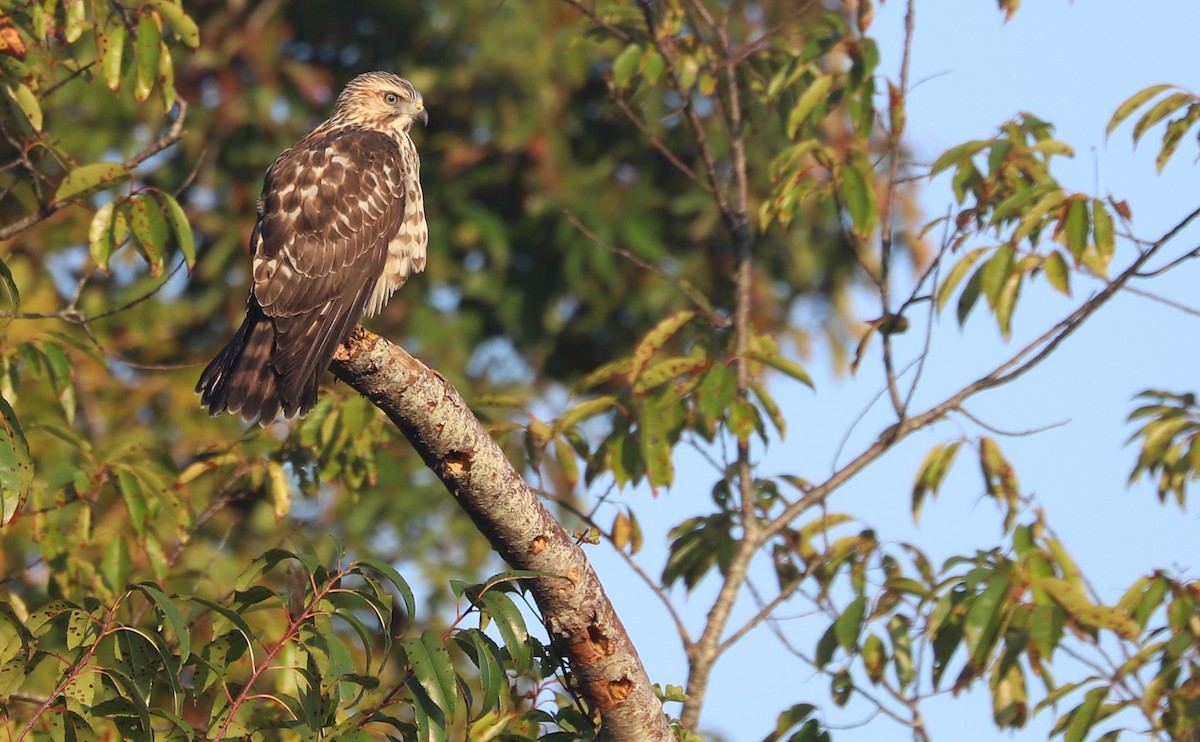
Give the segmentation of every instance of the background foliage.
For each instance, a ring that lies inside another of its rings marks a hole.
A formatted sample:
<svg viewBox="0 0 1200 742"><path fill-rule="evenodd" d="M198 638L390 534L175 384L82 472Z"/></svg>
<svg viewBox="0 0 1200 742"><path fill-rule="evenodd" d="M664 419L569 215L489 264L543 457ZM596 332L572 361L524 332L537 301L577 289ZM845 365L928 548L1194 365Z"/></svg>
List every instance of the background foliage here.
<svg viewBox="0 0 1200 742"><path fill-rule="evenodd" d="M1195 582L1165 569L1139 579L1116 605L1103 605L1022 486L996 435L976 430L932 446L906 491L916 519L953 466L978 466L984 491L1001 506L1003 540L936 566L916 544L893 544L836 509L837 487L905 436L959 412L965 398L1018 377L1132 279L1185 266L1190 253L1164 258L1174 235L1140 239L1123 202L1070 191L1056 180L1054 162L1073 153L1046 122L1026 113L920 167L906 160L904 142L906 80L880 77L869 3L523 2L363 3L351 9L310 2L0 2L2 276L10 309L0 344L0 494L3 518L0 688L9 735L282 738L330 733L350 738L589 738L595 721L556 654L527 629L519 574L496 575L488 547L405 444L365 401L334 386L305 420L262 430L200 415L192 389L199 367L226 338L244 310L245 249L264 168L326 112L340 84L362 69L397 69L424 91L433 120L419 140L433 243L427 275L407 286L375 326L456 383L585 541L604 541L634 558L642 541L635 508L608 504L611 491L646 482L657 493L674 484L677 446L693 446L718 459L710 500L675 528L658 589L722 585L702 634L679 636L689 652L690 678L662 678L670 711L696 730L708 675L727 646L783 606L801 603L829 617L828 632L798 659L827 679L834 707L818 709L803 687L767 739L823 739L838 707L856 696L922 737L921 702L947 689L986 688L998 727L1020 727L1035 713L1055 714L1064 739L1092 739L1128 728L1181 740L1197 734L1196 656L1200 625ZM787 434L775 393L809 381L796 359L819 354L850 371L883 357L896 424L827 481L754 471L752 452ZM1023 292L1041 284L1070 297L1081 274L1107 283L1010 364L920 411L892 365L891 343L933 308L951 318L987 310L1006 337ZM1136 476L1156 477L1161 497L1183 503L1200 467L1200 411L1189 392L1150 389L1135 412ZM1191 92L1159 86L1131 96L1109 126L1153 138L1160 170L1200 119L1200 102ZM950 216L925 224L911 203L914 176L951 172L957 201ZM778 581L750 624L727 624L750 563L770 563ZM1050 671L1062 653L1085 658L1089 672L1058 678ZM853 296L878 296L879 318L852 316ZM906 263L918 281L903 286L892 273Z"/></svg>

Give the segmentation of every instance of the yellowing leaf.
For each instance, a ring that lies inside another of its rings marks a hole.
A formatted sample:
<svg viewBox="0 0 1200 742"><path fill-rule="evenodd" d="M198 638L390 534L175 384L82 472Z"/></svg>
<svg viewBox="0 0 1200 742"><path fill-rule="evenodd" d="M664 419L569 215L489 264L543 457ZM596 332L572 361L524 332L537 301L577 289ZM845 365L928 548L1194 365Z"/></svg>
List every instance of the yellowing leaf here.
<svg viewBox="0 0 1200 742"><path fill-rule="evenodd" d="M1149 110L1134 126L1133 137L1135 145L1147 130L1169 115L1196 100L1195 96L1182 92L1177 92L1165 97Z"/></svg>
<svg viewBox="0 0 1200 742"><path fill-rule="evenodd" d="M195 21L188 15L181 6L170 0L148 0L148 4L160 13L163 18L169 23L176 36L188 47L194 49L198 47L200 42L200 36L199 29Z"/></svg>
<svg viewBox="0 0 1200 742"><path fill-rule="evenodd" d="M659 321L642 339L635 350L628 374L631 381L635 381L652 357L664 346L666 342L688 322L695 317L695 312L690 310L681 310Z"/></svg>
<svg viewBox="0 0 1200 742"><path fill-rule="evenodd" d="M789 114L787 124L787 136L791 139L795 139L803 123L826 98L832 87L834 80L832 76L824 75L816 78L800 96Z"/></svg>
<svg viewBox="0 0 1200 742"><path fill-rule="evenodd" d="M1069 297L1071 293L1070 288L1070 270L1066 261L1060 251L1055 250L1044 258L1043 267L1048 282L1061 293Z"/></svg>
<svg viewBox="0 0 1200 742"><path fill-rule="evenodd" d="M164 251L168 233L168 225L160 210L156 201L152 196L142 193L130 198L130 228L150 266L151 274L157 276L162 270L164 262Z"/></svg>
<svg viewBox="0 0 1200 742"><path fill-rule="evenodd" d="M145 8L139 16L135 40L135 99L139 102L145 102L150 96L159 73L159 59L161 47L161 29L155 13Z"/></svg>
<svg viewBox="0 0 1200 742"><path fill-rule="evenodd" d="M103 51L102 62L102 69L105 81L108 87L116 93L119 89L123 69L124 53L128 30L118 14L114 14L106 25L107 43Z"/></svg>
<svg viewBox="0 0 1200 742"><path fill-rule="evenodd" d="M109 259L113 250L113 218L116 202L110 202L97 210L89 226L89 249L93 259L102 270L107 272Z"/></svg>
<svg viewBox="0 0 1200 742"><path fill-rule="evenodd" d="M7 524L27 498L33 483L34 465L29 446L24 433L13 409L4 398L0 396L0 525Z"/></svg>
<svg viewBox="0 0 1200 742"><path fill-rule="evenodd" d="M189 270L195 265L196 257L194 236L188 220L182 208L172 195L164 192L159 192L159 196L166 208L166 216L174 233Z"/></svg>
<svg viewBox="0 0 1200 742"><path fill-rule="evenodd" d="M1135 94L1118 106L1106 129L1106 138L1110 136L1115 129L1138 108L1157 95L1173 87L1167 84L1159 84L1147 88Z"/></svg>
<svg viewBox="0 0 1200 742"><path fill-rule="evenodd" d="M102 162L85 165L70 171L60 183L55 195L55 201L59 202L74 198L92 191L101 189L127 177L128 173L122 164L111 162Z"/></svg>
<svg viewBox="0 0 1200 742"><path fill-rule="evenodd" d="M636 44L630 44L620 53L613 63L611 75L612 84L619 89L625 88L636 71L643 56L643 48Z"/></svg>
<svg viewBox="0 0 1200 742"><path fill-rule="evenodd" d="M290 511L292 499L290 482L283 468L278 462L268 461L266 465L267 482L276 521L281 521Z"/></svg>
<svg viewBox="0 0 1200 742"><path fill-rule="evenodd" d="M7 95L15 108L15 112L25 120L34 132L38 133L42 132L43 118L39 101L30 88L22 83L16 82L9 82L5 88Z"/></svg>

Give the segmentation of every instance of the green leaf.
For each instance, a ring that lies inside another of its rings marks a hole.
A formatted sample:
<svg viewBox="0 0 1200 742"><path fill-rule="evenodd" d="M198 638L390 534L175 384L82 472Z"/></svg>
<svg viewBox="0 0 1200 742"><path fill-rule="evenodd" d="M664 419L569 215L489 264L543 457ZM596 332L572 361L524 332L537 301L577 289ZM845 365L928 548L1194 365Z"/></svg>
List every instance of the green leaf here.
<svg viewBox="0 0 1200 742"><path fill-rule="evenodd" d="M1066 296L1070 297L1070 270L1065 259L1060 251L1054 250L1044 257L1043 268L1047 279L1051 286Z"/></svg>
<svg viewBox="0 0 1200 742"><path fill-rule="evenodd" d="M981 289L993 309L997 306L1001 292L1013 271L1015 255L1015 250L1012 244L1007 243L997 248L991 257L981 266L980 283Z"/></svg>
<svg viewBox="0 0 1200 742"><path fill-rule="evenodd" d="M640 395L657 388L681 376L692 377L706 369L712 362L707 357L687 356L666 359L656 363L652 363L643 369L635 382L633 389L634 393Z"/></svg>
<svg viewBox="0 0 1200 742"><path fill-rule="evenodd" d="M93 191L105 188L128 177L128 173L122 164L113 162L102 162L85 165L74 169L68 173L60 183L54 199L57 203L81 196Z"/></svg>
<svg viewBox="0 0 1200 742"><path fill-rule="evenodd" d="M837 626L835 621L826 631L818 641L815 652L814 659L817 668L823 668L831 662L838 647Z"/></svg>
<svg viewBox="0 0 1200 742"><path fill-rule="evenodd" d="M500 650L486 634L474 629L456 632L454 639L477 667L479 671L479 681L482 692L481 707L477 718L500 706L502 695L509 692L509 683L504 671Z"/></svg>
<svg viewBox="0 0 1200 742"><path fill-rule="evenodd" d="M178 666L185 664L190 656L191 636L188 624L179 610L157 584L148 581L139 583L134 586L151 600L159 617L169 625L177 640L178 655Z"/></svg>
<svg viewBox="0 0 1200 742"><path fill-rule="evenodd" d="M1110 691L1106 685L1088 691L1083 702L1068 715L1070 719L1066 727L1064 735L1064 742L1083 742L1094 723L1098 721L1097 712Z"/></svg>
<svg viewBox="0 0 1200 742"><path fill-rule="evenodd" d="M815 78L796 101L788 116L787 125L787 136L791 139L796 139L803 123L809 118L819 105L826 101L834 81L833 77L829 75L823 75Z"/></svg>
<svg viewBox="0 0 1200 742"><path fill-rule="evenodd" d="M157 276L163 271L165 250L169 230L168 225L155 199L146 193L139 193L130 198L130 227L150 267L151 276Z"/></svg>
<svg viewBox="0 0 1200 742"><path fill-rule="evenodd" d="M68 44L72 44L81 37L87 25L85 0L62 0L65 20L63 31L63 38Z"/></svg>
<svg viewBox="0 0 1200 742"><path fill-rule="evenodd" d="M160 13L171 26L177 37L188 47L194 49L198 48L200 41L199 29L195 21L187 15L183 8L170 0L148 0L148 4Z"/></svg>
<svg viewBox="0 0 1200 742"><path fill-rule="evenodd" d="M636 44L629 44L615 59L612 66L611 80L613 85L620 89L625 88L637 70L644 53L642 47Z"/></svg>
<svg viewBox="0 0 1200 742"><path fill-rule="evenodd" d="M225 606L198 596L191 596L191 600L215 612L231 624L237 631L243 641L245 646L251 652L251 662L253 666L253 645L255 634L240 614ZM218 624L214 622L213 634L217 635Z"/></svg>
<svg viewBox="0 0 1200 742"><path fill-rule="evenodd" d="M753 360L761 362L793 378L811 389L815 389L813 381L805 369L799 364L785 357L778 352L758 349L747 351L747 357Z"/></svg>
<svg viewBox="0 0 1200 742"><path fill-rule="evenodd" d="M12 274L10 269L4 260L0 258L0 278L8 295L11 304L13 313L19 313L21 299L19 289Z"/></svg>
<svg viewBox="0 0 1200 742"><path fill-rule="evenodd" d="M107 44L103 54L102 67L104 78L107 85L113 92L119 91L123 69L124 53L129 30L119 14L114 13L105 24L105 34L107 38Z"/></svg>
<svg viewBox="0 0 1200 742"><path fill-rule="evenodd" d="M874 228L878 218L873 185L870 179L857 167L849 163L841 171L841 177L839 183L839 193L851 217L856 232L861 236L869 235ZM866 158L852 158L857 162Z"/></svg>
<svg viewBox="0 0 1200 742"><path fill-rule="evenodd" d="M918 470L913 488L911 510L914 523L918 521L925 496L928 493L936 496L961 444L956 442L945 446L939 444L930 449L923 460Z"/></svg>
<svg viewBox="0 0 1200 742"><path fill-rule="evenodd" d="M930 177L935 176L952 165L959 163L969 159L983 150L995 144L995 139L973 141L958 145L944 152L931 166Z"/></svg>
<svg viewBox="0 0 1200 742"><path fill-rule="evenodd" d="M135 41L135 84L134 88L135 98L139 103L145 102L152 92L158 76L161 45L161 30L153 12L148 8L144 8L139 15Z"/></svg>
<svg viewBox="0 0 1200 742"><path fill-rule="evenodd" d="M138 737L145 739L153 738L153 729L151 724L148 704L149 699L129 676L114 668L109 667L104 670L105 675L115 681L116 685L124 692L124 697L130 701L140 726Z"/></svg>
<svg viewBox="0 0 1200 742"><path fill-rule="evenodd" d="M863 644L862 653L863 661L868 677L877 686L882 679L887 660L887 653L882 640L878 635L870 633Z"/></svg>
<svg viewBox="0 0 1200 742"><path fill-rule="evenodd" d="M408 586L408 582L389 564L366 556L355 562L381 576L395 587L404 603L404 610L411 621L416 615L416 601L413 597L413 588Z"/></svg>
<svg viewBox="0 0 1200 742"><path fill-rule="evenodd" d="M1091 629L1103 628L1112 631L1123 638L1132 641L1139 635L1139 625L1126 613L1120 610L1094 604L1086 595L1080 586L1066 580L1052 577L1038 577L1031 580L1031 586L1043 589L1078 624Z"/></svg>
<svg viewBox="0 0 1200 742"><path fill-rule="evenodd" d="M453 719L457 704L457 678L446 647L438 633L426 629L419 637L413 637L407 640L403 644L413 675L425 690L429 698L444 715L446 719Z"/></svg>
<svg viewBox="0 0 1200 742"><path fill-rule="evenodd" d="M1011 335L1011 322L1022 283L1025 271L1039 259L1035 256L1026 256L1017 265L1003 285L995 307L995 312L999 329L1003 337L1007 340Z"/></svg>
<svg viewBox="0 0 1200 742"><path fill-rule="evenodd" d="M109 261L114 248L113 233L113 220L116 205L116 201L105 204L96 211L90 224L88 233L90 254L99 268L107 274Z"/></svg>
<svg viewBox="0 0 1200 742"><path fill-rule="evenodd" d="M1152 127L1164 118L1196 100L1194 96L1188 93L1177 92L1163 98L1141 117L1134 127L1133 132L1133 139L1136 144L1148 129Z"/></svg>
<svg viewBox="0 0 1200 742"><path fill-rule="evenodd" d="M953 265L937 289L936 304L937 311L940 313L962 280L971 269L991 248L981 247L972 250L963 255L961 259Z"/></svg>
<svg viewBox="0 0 1200 742"><path fill-rule="evenodd" d="M836 621L834 625L838 645L847 652L851 652L857 647L859 634L862 628L867 605L866 597L859 594L846 608Z"/></svg>
<svg viewBox="0 0 1200 742"><path fill-rule="evenodd" d="M617 403L617 397L607 395L588 400L570 409L554 422L552 430L555 436L571 428L578 423L596 416L614 407Z"/></svg>
<svg viewBox="0 0 1200 742"><path fill-rule="evenodd" d="M1003 615L1006 611L1005 600L1011 583L1007 577L994 574L989 580L986 588L973 601L964 623L964 637L975 667L981 670L985 666L998 637L997 633Z"/></svg>
<svg viewBox="0 0 1200 742"><path fill-rule="evenodd" d="M758 383L751 383L750 387L759 403L760 408L768 415L781 440L786 437L787 421L782 411L774 399L767 391L763 385Z"/></svg>
<svg viewBox="0 0 1200 742"><path fill-rule="evenodd" d="M1040 231L1046 217L1051 211L1060 207L1066 199L1066 195L1060 190L1055 190L1041 198L1030 210L1026 212L1017 228L1014 232L1010 241L1013 246L1035 233Z"/></svg>
<svg viewBox="0 0 1200 742"><path fill-rule="evenodd" d="M648 479L652 487L670 487L674 479L674 467L671 444L666 424L666 416L662 410L651 408L643 408L638 414L638 440Z"/></svg>
<svg viewBox="0 0 1200 742"><path fill-rule="evenodd" d="M14 112L24 120L35 133L41 133L43 124L43 115L38 99L29 87L21 83L9 80L5 86L5 90L14 108Z"/></svg>
<svg viewBox="0 0 1200 742"><path fill-rule="evenodd" d="M1072 255L1078 259L1086 249L1088 245L1089 223L1087 209L1087 199L1082 197L1072 197L1067 208L1063 233L1065 237L1065 244Z"/></svg>
<svg viewBox="0 0 1200 742"><path fill-rule="evenodd" d="M9 523L19 508L23 505L31 490L34 479L34 464L26 438L14 411L5 398L0 397L0 526Z"/></svg>
<svg viewBox="0 0 1200 742"><path fill-rule="evenodd" d="M1114 130L1137 109L1154 97L1175 86L1167 84L1158 84L1142 90L1132 96L1117 107L1106 129L1106 138L1110 137Z"/></svg>
<svg viewBox="0 0 1200 742"><path fill-rule="evenodd" d="M1092 231L1097 251L1105 264L1110 262L1115 252L1114 221L1103 202L1098 199L1093 199L1092 206Z"/></svg>
<svg viewBox="0 0 1200 742"><path fill-rule="evenodd" d="M695 312L688 310L681 310L670 315L659 321L639 342L632 357L632 363L628 373L631 381L636 380L649 362L675 333L695 317Z"/></svg>
<svg viewBox="0 0 1200 742"><path fill-rule="evenodd" d="M44 357L54 391L65 416L68 425L74 425L76 401L74 384L72 378L72 365L70 359L62 348L54 342L41 343L39 348Z"/></svg>
<svg viewBox="0 0 1200 742"><path fill-rule="evenodd" d="M848 701L853 690L853 682L847 669L843 669L835 672L831 679L831 689L830 691L832 699L837 706L844 707Z"/></svg>
<svg viewBox="0 0 1200 742"><path fill-rule="evenodd" d="M888 622L888 630L892 645L893 664L900 690L904 690L910 685L915 677L915 671L912 652L911 622L906 616L899 614L893 614Z"/></svg>
<svg viewBox="0 0 1200 742"><path fill-rule="evenodd" d="M1175 153L1184 136L1200 118L1200 102L1193 102L1188 106L1188 110L1180 117L1170 122L1163 137L1161 150L1156 159L1156 171L1161 174L1167 163Z"/></svg>
<svg viewBox="0 0 1200 742"><path fill-rule="evenodd" d="M513 662L517 673L522 674L528 671L532 661L532 650L524 620L519 611L508 595L497 590L487 590L474 601L477 607L494 621Z"/></svg>
<svg viewBox="0 0 1200 742"><path fill-rule="evenodd" d="M104 555L101 561L100 572L111 592L118 592L125 586L132 564L127 540L118 538L109 540L105 546Z"/></svg>
<svg viewBox="0 0 1200 742"><path fill-rule="evenodd" d="M159 86L165 109L169 110L175 105L177 98L177 93L175 86L174 65L169 47L164 42L160 42L158 65L158 74Z"/></svg>

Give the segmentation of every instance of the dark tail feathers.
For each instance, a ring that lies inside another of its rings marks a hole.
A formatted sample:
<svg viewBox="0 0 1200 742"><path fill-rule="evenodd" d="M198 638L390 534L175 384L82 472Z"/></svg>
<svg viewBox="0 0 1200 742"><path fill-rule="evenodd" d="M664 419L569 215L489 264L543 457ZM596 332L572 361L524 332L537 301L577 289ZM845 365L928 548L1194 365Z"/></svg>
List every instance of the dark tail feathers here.
<svg viewBox="0 0 1200 742"><path fill-rule="evenodd" d="M208 407L211 415L215 416L227 411L238 415L248 422L256 422L265 426L274 420L281 407L277 378L272 363L275 339L273 323L262 311L257 302L251 299L246 318L230 342L203 371L195 390L202 394L201 403ZM285 414L290 418L297 410L285 405Z"/></svg>

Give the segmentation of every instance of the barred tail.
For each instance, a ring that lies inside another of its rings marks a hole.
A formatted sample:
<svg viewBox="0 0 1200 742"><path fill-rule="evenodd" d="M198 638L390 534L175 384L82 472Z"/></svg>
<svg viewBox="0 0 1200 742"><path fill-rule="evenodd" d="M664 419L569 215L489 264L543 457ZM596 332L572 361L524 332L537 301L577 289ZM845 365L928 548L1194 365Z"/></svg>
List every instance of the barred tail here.
<svg viewBox="0 0 1200 742"><path fill-rule="evenodd" d="M274 325L255 300L251 299L246 318L230 342L203 371L196 387L201 396L201 403L208 407L211 415L215 416L227 411L238 415L248 422L256 421L265 426L274 420L281 406L276 374L272 362L275 340Z"/></svg>

